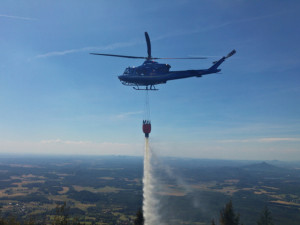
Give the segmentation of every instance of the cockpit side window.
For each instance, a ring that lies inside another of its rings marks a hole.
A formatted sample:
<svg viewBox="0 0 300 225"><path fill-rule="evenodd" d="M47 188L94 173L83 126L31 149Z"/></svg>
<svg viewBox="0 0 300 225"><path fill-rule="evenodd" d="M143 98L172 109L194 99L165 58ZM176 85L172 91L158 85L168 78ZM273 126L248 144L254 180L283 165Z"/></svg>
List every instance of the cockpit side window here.
<svg viewBox="0 0 300 225"><path fill-rule="evenodd" d="M124 74L129 74L129 68L126 68L124 72Z"/></svg>

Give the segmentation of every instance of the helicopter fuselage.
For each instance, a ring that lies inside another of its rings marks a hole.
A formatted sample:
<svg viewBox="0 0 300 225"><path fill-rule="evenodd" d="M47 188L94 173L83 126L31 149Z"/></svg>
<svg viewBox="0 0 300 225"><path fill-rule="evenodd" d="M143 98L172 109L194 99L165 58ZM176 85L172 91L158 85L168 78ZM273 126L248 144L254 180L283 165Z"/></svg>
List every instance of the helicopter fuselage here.
<svg viewBox="0 0 300 225"><path fill-rule="evenodd" d="M200 77L207 74L217 73L222 70L212 67L208 69L196 70L172 71L170 71L171 66L168 64L160 64L154 61L146 60L141 66L135 67L130 67L126 68L123 75L117 76L123 84L129 86L153 86L153 85L166 83L167 81L192 77ZM225 59L222 58L219 64L221 64Z"/></svg>

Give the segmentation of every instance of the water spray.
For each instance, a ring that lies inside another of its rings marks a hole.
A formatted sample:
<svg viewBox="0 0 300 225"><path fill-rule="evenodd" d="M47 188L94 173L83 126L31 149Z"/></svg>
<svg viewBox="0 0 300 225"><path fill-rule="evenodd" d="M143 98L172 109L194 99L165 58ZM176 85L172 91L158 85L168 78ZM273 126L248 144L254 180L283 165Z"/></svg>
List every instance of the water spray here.
<svg viewBox="0 0 300 225"><path fill-rule="evenodd" d="M145 223L145 225L154 225L161 224L158 210L159 200L155 197L156 182L155 178L153 174L153 170L151 160L152 156L151 151L149 147L149 136L145 138L145 146L144 167L143 188L143 212Z"/></svg>
<svg viewBox="0 0 300 225"><path fill-rule="evenodd" d="M152 163L152 155L151 150L149 146L149 135L151 131L150 111L148 91L146 91L145 112L145 118L147 118L143 120L142 130L145 135L145 143L144 164L143 187L143 213L145 225L156 225L160 224L160 218L158 214L158 210L159 200L156 198L155 193L156 180L153 174Z"/></svg>

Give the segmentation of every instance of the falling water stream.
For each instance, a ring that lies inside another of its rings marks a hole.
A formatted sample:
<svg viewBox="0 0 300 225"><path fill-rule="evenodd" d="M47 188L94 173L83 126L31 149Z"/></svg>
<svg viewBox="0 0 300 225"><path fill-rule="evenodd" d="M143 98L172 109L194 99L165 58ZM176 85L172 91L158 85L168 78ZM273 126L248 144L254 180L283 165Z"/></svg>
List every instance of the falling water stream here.
<svg viewBox="0 0 300 225"><path fill-rule="evenodd" d="M152 153L151 155L151 150L149 147L149 138L145 138L145 147L144 162L144 166L143 187L143 213L145 221L145 225L156 225L161 224L159 215L158 210L158 206L159 202L154 193L156 180L155 180L151 163Z"/></svg>

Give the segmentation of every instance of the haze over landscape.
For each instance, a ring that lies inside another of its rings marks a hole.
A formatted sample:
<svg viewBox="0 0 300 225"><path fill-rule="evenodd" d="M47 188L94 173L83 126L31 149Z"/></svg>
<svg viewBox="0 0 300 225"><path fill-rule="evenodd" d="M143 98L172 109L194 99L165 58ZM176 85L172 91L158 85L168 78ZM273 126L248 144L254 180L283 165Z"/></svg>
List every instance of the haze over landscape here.
<svg viewBox="0 0 300 225"><path fill-rule="evenodd" d="M143 155L143 135L140 128L143 115L144 94L122 85L117 78L127 66L138 66L144 61L138 60L92 56L88 52L102 52L112 54L146 55L146 46L143 33L147 30L152 40L152 56L169 57L210 56L205 60L184 61L180 60L160 60L171 65L173 70L204 69L211 66L211 62L226 54L233 49L237 49L237 54L221 66L222 73L202 77L173 81L158 86L159 91L150 93L151 117L153 128L151 136L154 148L160 155L225 159L300 160L300 116L299 39L300 5L298 1L146 1L29 1L1 1L0 18L1 29L0 46L0 153L76 154Z"/></svg>

